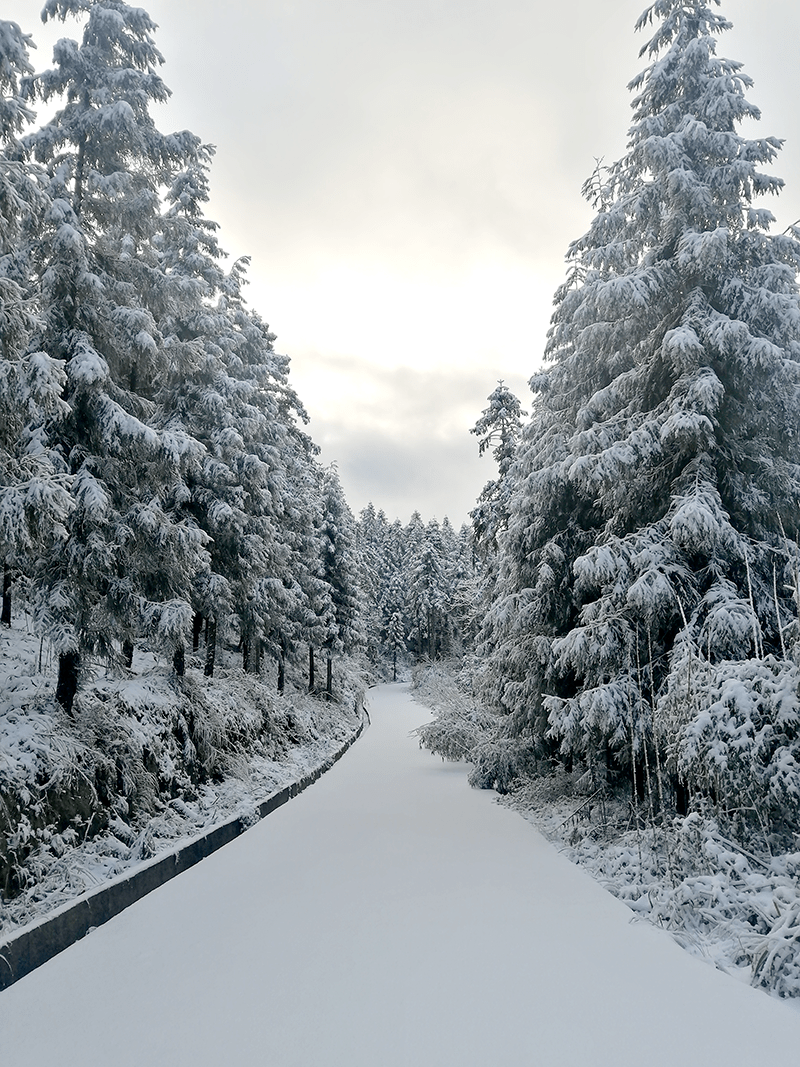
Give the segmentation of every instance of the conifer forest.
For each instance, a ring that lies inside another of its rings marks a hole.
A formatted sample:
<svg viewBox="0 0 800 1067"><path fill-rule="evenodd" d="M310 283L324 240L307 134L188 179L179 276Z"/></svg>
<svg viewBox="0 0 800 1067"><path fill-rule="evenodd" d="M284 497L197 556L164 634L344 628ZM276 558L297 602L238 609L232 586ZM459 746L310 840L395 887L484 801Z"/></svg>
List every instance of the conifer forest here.
<svg viewBox="0 0 800 1067"><path fill-rule="evenodd" d="M334 464L323 464L276 336L244 296L248 261L228 261L216 223L206 216L214 150L191 131L161 133L151 112L168 97L152 19L123 0L45 0L43 18L66 24L49 69L34 69L28 31L0 19L0 554L3 562L0 698L0 891L17 924L30 921L37 895L58 904L57 867L67 852L93 842L97 870L149 857L182 820L197 829L204 798L274 787L302 747L332 745L355 730L368 685L409 679L434 711L419 740L442 757L470 762L470 781L524 807L566 804L573 846L608 864L624 845L646 871L657 922L672 926L688 900L696 927L735 921L761 941L746 955L753 981L784 996L800 996L800 894L800 348L800 227L778 231L764 198L780 192L779 139L742 133L758 118L744 66L719 54L728 24L715 0L655 0L638 19L642 72L634 81L627 147L616 163L599 162L582 189L594 218L567 250L567 276L555 295L544 360L532 352L529 397L488 380L486 407L470 431L492 474L463 527L415 513L406 525L372 504L354 515ZM632 864L616 892L635 900Z"/></svg>

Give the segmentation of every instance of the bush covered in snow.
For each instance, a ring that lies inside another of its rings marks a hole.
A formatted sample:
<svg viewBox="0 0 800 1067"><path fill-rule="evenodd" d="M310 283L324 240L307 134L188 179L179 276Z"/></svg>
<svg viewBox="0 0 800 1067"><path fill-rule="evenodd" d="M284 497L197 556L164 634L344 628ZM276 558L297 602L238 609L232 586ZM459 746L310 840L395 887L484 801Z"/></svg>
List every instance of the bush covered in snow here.
<svg viewBox="0 0 800 1067"><path fill-rule="evenodd" d="M418 664L412 671L411 691L415 699L424 705L437 711L432 721L418 728L417 732L421 745L447 760L469 760L474 748L481 742L496 721L496 717L455 685L452 666L446 663Z"/></svg>
<svg viewBox="0 0 800 1067"><path fill-rule="evenodd" d="M416 669L412 686L414 697L435 712L433 721L419 728L420 743L444 758L471 762L470 783L506 794L502 801L531 821L551 842L628 905L636 915L668 929L682 946L737 977L781 997L800 997L800 834L786 841L788 849L770 851L770 837L753 833L750 849L730 837L731 813L708 801L685 817L676 815L658 796L655 767L649 779L640 781L641 795L632 796L627 783L611 784L592 766L576 761L569 771L562 760L532 763L528 749L517 739L502 736L508 723L469 694L469 677L441 665Z"/></svg>
<svg viewBox="0 0 800 1067"><path fill-rule="evenodd" d="M634 812L630 801L618 796L584 796L563 771L541 779L519 781L505 802L519 811L571 859L582 866L639 916L667 929L683 947L743 981L782 997L800 998L800 854L795 850L774 855L750 852L724 835L714 814L695 812L683 817L650 820Z"/></svg>
<svg viewBox="0 0 800 1067"><path fill-rule="evenodd" d="M416 700L435 711L435 718L417 729L420 745L447 760L471 762L473 766L469 774L470 784L480 788L494 789L505 794L519 775L530 771L534 766L528 746L513 736L508 736L503 720L468 693L469 671L462 666L457 677L453 672L459 668L454 664L418 664L412 674L411 691Z"/></svg>
<svg viewBox="0 0 800 1067"><path fill-rule="evenodd" d="M213 679L203 676L201 660L189 655L183 678L146 651L137 651L131 670L96 669L77 694L74 719L57 704L47 662L38 670L39 643L21 622L12 629L0 629L0 893L3 899L1 925L22 923L171 846L175 842L236 814L246 816L261 800L322 762L359 724L366 678L359 663L342 660L332 701L310 696L288 682L278 695L274 676L246 673L231 653L223 653Z"/></svg>

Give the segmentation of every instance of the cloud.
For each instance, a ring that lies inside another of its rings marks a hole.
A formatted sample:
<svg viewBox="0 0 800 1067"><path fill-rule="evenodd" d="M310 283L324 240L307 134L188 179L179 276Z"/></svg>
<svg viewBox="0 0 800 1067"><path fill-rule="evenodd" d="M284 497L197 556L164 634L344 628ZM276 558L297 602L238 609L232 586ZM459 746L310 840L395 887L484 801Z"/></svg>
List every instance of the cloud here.
<svg viewBox="0 0 800 1067"><path fill-rule="evenodd" d="M469 369L457 373L443 367L427 371L404 367L388 368L352 357L326 357L312 356L319 392L340 396L325 383L341 379L355 385L347 399L315 406L324 414L313 415L309 431L322 448L324 462L336 461L352 508L359 510L371 501L391 518L398 516L405 520L417 509L427 518L448 515L456 526L465 521L484 483L496 474L491 458L479 458L477 438L470 433L497 381L479 370ZM529 392L520 376L510 376L506 382L526 403Z"/></svg>
<svg viewBox="0 0 800 1067"><path fill-rule="evenodd" d="M639 67L628 41L612 37L606 10L592 0L577 0L568 20L547 5L509 0L498 3L416 0L390 4L351 0L333 5L311 0L265 5L229 3L221 20L216 4L194 0L189 21L182 0L150 4L162 25L158 39L168 60L165 75L177 92L171 111L188 114L201 136L220 144L216 174L234 197L220 204L226 228L291 258L308 250L411 261L423 254L449 266L495 245L535 259L580 232L568 224L594 156L623 146L627 79L606 79L608 56L594 46L600 33L627 58L628 77ZM640 0L618 0L621 27L633 24ZM185 81L203 94L188 107L181 100ZM207 77L219 65L228 77ZM616 123L609 113L609 98L615 99Z"/></svg>
<svg viewBox="0 0 800 1067"><path fill-rule="evenodd" d="M385 511L390 520L400 517L406 523L413 511L418 510L424 519L449 517L456 527L466 521L483 484L496 473L490 459L478 459L475 439L467 436L442 440L422 431L399 438L379 427L368 430L349 427L346 435L339 436L335 427L330 435L324 422L316 422L312 428L316 440L322 441L322 462L336 461L348 501L356 513L370 502Z"/></svg>
<svg viewBox="0 0 800 1067"><path fill-rule="evenodd" d="M324 264L304 275L278 269L268 277L254 276L250 295L257 307L269 308L267 317L278 334L278 344L294 358L309 352L325 353L327 358L351 358L388 367L475 369L488 376L505 378L511 371L529 376L542 359L554 288L564 279L561 262L550 275L540 275L523 262L493 259L441 275L421 264L416 273L405 273L391 263L344 260Z"/></svg>

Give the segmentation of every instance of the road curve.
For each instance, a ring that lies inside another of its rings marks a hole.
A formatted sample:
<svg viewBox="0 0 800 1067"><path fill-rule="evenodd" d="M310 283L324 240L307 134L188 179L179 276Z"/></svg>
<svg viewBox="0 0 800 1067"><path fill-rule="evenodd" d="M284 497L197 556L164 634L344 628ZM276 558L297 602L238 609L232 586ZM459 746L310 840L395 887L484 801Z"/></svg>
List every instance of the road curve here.
<svg viewBox="0 0 800 1067"><path fill-rule="evenodd" d="M547 1067L693 1067L751 1067L753 1063L794 1064L800 1047L800 1013L734 981L684 953L663 932L631 919L630 911L552 849L528 823L466 784L464 769L421 752L411 731L428 716L401 685L373 689L370 729L350 752L312 788L209 858L136 904L0 995L0 1058L12 1067L134 1067L220 1067L428 1067L514 1064Z"/></svg>

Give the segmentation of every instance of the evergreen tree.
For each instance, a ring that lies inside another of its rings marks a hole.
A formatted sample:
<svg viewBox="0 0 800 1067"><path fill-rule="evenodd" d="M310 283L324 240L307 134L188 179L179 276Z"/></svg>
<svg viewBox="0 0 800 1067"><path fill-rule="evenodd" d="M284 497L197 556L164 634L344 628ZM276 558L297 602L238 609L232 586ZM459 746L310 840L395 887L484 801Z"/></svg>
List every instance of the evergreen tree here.
<svg viewBox="0 0 800 1067"><path fill-rule="evenodd" d="M507 476L514 460L516 445L522 425L522 418L525 414L518 399L500 380L497 387L489 396L489 403L470 432L478 436L480 457L491 448L493 456L498 465L498 477L487 482L480 495L476 506L471 513L475 544L478 555L485 560L494 557L497 551L497 540L499 532L505 529L508 521L508 491Z"/></svg>
<svg viewBox="0 0 800 1067"><path fill-rule="evenodd" d="M388 624L386 641L392 655L393 681L397 681L397 652L405 647L405 632L402 615L400 611L395 611L391 616Z"/></svg>
<svg viewBox="0 0 800 1067"><path fill-rule="evenodd" d="M431 520L425 529L422 539L413 555L409 573L408 601L412 622L411 638L415 641L418 656L426 655L432 660L438 658L446 646L446 631L449 602L449 585L446 561L444 557L440 526L436 520Z"/></svg>
<svg viewBox="0 0 800 1067"><path fill-rule="evenodd" d="M155 394L167 368L166 348L150 308L150 295L165 279L152 242L160 221L160 198L178 168L197 156L199 143L191 133L160 135L148 108L167 99L168 91L155 70L163 61L153 42L154 24L144 11L117 0L48 0L42 18L86 16L82 44L62 38L54 50L55 68L33 78L31 88L45 100L64 98L64 105L44 127L24 140L27 150L48 168L51 207L38 249L43 320L38 346L66 363L66 418L48 428L52 452L72 479L73 506L64 547L40 561L38 613L59 656L59 700L71 709L82 651L93 649L112 657L119 642L127 649L145 628L181 661L184 622L192 616L189 602L193 578L207 567L203 533L177 513L170 495L188 458L202 451L186 434L157 432L151 424Z"/></svg>
<svg viewBox="0 0 800 1067"><path fill-rule="evenodd" d="M65 411L60 396L65 383L63 363L30 348L39 324L37 297L29 252L49 203L38 168L23 160L19 138L33 115L21 94L20 83L33 72L28 57L29 39L15 23L0 20L0 557L3 561L2 622L10 626L12 575L17 567L30 574L37 554L54 541L59 544L70 509L69 480L59 464L54 465L42 440L42 426L47 419L56 419Z"/></svg>
<svg viewBox="0 0 800 1067"><path fill-rule="evenodd" d="M657 0L640 17L637 28L655 27L643 50L650 64L634 82L634 120L625 157L588 181L584 191L598 211L588 233L569 248L569 278L557 294L547 350L550 366L530 381L537 398L511 476L516 481L495 602L482 637L492 663L488 683L520 731L530 730L538 747L558 746L564 756L634 770L648 745L664 745L672 770L700 788L737 766L742 788L746 769L768 793L783 757L783 799L799 786L796 770L797 671L783 654L793 606L782 578L788 544L797 538L800 471L798 450L800 314L796 276L800 261L800 233L769 234L773 216L755 201L783 184L758 168L773 161L781 143L773 138L747 139L736 130L742 120L760 117L744 95L751 84L738 63L717 58L715 37L730 24L713 10L718 0Z"/></svg>
<svg viewBox="0 0 800 1067"><path fill-rule="evenodd" d="M408 605L408 588L402 563L386 571L385 584L381 592L379 605L380 615L380 637L389 649L394 649L390 635L390 631L393 625L395 635L401 631L403 635L402 647L405 647L405 636L409 618ZM400 619L400 625L391 623L393 619Z"/></svg>
<svg viewBox="0 0 800 1067"><path fill-rule="evenodd" d="M480 623L490 603L486 590L486 571L480 569L475 558L473 529L464 523L455 536L448 564L450 592L449 620L456 647L465 653L472 653Z"/></svg>
<svg viewBox="0 0 800 1067"><path fill-rule="evenodd" d="M210 536L209 569L196 574L192 592L193 619L192 632L193 651L198 652L201 633L205 630L205 676L214 675L219 622L233 611L231 585L219 562L220 551L214 540L214 518L237 479L214 452L209 439L227 402L216 386L224 366L215 334L225 316L217 306L221 296L238 286L237 269L227 274L220 263L224 256L216 236L217 225L203 216L209 196L208 170L214 149L202 145L196 157L175 175L164 197L166 206L151 241L162 272L161 284L150 290L151 310L163 339L167 360L166 371L156 397L155 424L170 433L186 434L205 445L206 450L196 458L173 488L173 502Z"/></svg>
<svg viewBox="0 0 800 1067"><path fill-rule="evenodd" d="M359 567L358 577L361 591L362 613L366 634L366 652L372 662L378 662L381 638L385 627L381 603L383 590L388 580L385 558L385 544L388 531L388 525L384 512L376 512L373 504L369 503L362 511L356 526L358 543Z"/></svg>
<svg viewBox="0 0 800 1067"><path fill-rule="evenodd" d="M355 523L344 496L335 465L324 469L322 485L323 519L321 530L322 576L330 589L330 607L325 616L325 634L323 646L326 652L327 664L326 692L329 700L332 696L332 663L334 652L352 652L362 644L364 636L356 578L357 568L357 549Z"/></svg>

